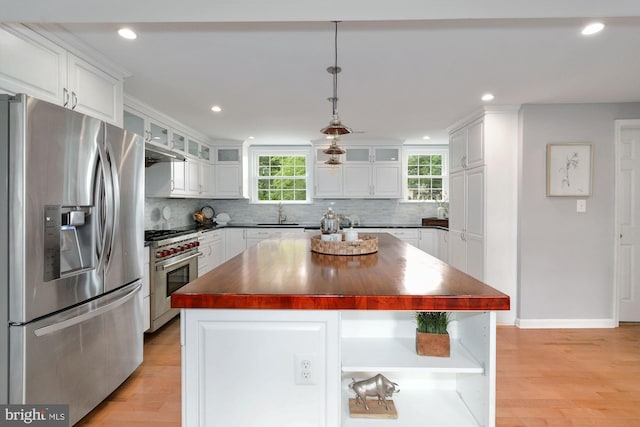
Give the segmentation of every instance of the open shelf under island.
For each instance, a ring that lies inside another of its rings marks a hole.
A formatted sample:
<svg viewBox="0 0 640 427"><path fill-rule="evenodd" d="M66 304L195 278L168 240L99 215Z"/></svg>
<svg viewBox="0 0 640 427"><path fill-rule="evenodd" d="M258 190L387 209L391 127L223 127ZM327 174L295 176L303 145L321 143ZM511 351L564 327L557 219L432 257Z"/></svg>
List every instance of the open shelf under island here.
<svg viewBox="0 0 640 427"><path fill-rule="evenodd" d="M171 296L173 308L182 308L182 327L183 426L276 426L351 427L375 424L379 426L495 426L495 310L510 310L508 296L388 234L376 234L379 240L378 253L361 256L333 256L310 252L308 236L286 235L260 243L177 291ZM399 385L401 391L392 397L398 411L398 419L374 420L349 417L348 398L355 396L348 386L352 379L360 380L381 373ZM449 331L452 339L451 358L416 356L414 311L453 311Z"/></svg>

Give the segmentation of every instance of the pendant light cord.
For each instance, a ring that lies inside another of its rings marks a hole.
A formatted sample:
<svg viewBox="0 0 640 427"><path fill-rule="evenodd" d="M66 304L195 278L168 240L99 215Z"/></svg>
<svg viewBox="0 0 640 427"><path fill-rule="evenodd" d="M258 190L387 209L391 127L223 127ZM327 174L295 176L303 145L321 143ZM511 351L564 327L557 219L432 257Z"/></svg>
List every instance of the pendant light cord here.
<svg viewBox="0 0 640 427"><path fill-rule="evenodd" d="M332 109L334 117L337 113L337 82L337 76L339 71L337 63L338 61L338 52L337 54L338 46L338 21L334 21L335 26L334 47L334 58L333 81L333 98L332 103L333 109Z"/></svg>

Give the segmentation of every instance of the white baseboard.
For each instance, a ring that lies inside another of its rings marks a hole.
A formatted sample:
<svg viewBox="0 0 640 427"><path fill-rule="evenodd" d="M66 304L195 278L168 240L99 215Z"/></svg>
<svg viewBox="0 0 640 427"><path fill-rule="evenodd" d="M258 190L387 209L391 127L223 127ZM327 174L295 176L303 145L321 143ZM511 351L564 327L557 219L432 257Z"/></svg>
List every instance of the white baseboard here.
<svg viewBox="0 0 640 427"><path fill-rule="evenodd" d="M573 329L596 328L614 328L619 325L612 319L522 319L518 318L515 323L517 327L524 329Z"/></svg>

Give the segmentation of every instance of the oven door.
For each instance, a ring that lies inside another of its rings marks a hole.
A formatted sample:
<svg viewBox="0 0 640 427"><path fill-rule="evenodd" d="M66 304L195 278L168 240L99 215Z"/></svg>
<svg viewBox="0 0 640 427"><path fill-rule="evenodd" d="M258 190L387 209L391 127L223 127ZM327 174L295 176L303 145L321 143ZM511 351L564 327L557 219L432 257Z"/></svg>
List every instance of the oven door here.
<svg viewBox="0 0 640 427"><path fill-rule="evenodd" d="M155 267L153 286L152 324L153 331L176 315L179 310L171 309L171 294L198 277L198 257L200 253L196 252L179 259L172 259L162 262L157 263Z"/></svg>

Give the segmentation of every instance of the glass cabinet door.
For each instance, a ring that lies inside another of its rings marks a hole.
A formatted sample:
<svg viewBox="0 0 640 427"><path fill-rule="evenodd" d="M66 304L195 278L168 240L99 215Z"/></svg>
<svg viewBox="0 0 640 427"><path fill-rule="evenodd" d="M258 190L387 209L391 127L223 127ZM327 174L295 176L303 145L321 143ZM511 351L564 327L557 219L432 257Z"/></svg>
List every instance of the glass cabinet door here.
<svg viewBox="0 0 640 427"><path fill-rule="evenodd" d="M164 145L165 146L169 146L168 128L153 122L150 122L150 134L151 139L150 141L156 144Z"/></svg>
<svg viewBox="0 0 640 427"><path fill-rule="evenodd" d="M206 161L210 161L211 159L211 151L210 147L204 144L200 144L200 150L199 157L204 160Z"/></svg>
<svg viewBox="0 0 640 427"><path fill-rule="evenodd" d="M199 157L199 150L200 144L196 141L189 139L188 146L188 154L195 157Z"/></svg>
<svg viewBox="0 0 640 427"><path fill-rule="evenodd" d="M370 160L369 152L369 148L352 148L346 147L346 156L345 161L350 162L369 162Z"/></svg>
<svg viewBox="0 0 640 427"><path fill-rule="evenodd" d="M184 136L179 134L175 132L173 132L172 144L172 148L179 151L185 152L186 145L186 141Z"/></svg>
<svg viewBox="0 0 640 427"><path fill-rule="evenodd" d="M374 152L375 152L375 162L388 161L395 161L393 162L399 161L399 148L375 148Z"/></svg>
<svg viewBox="0 0 640 427"><path fill-rule="evenodd" d="M147 135L145 132L145 118L125 110L123 113L123 128L128 131L143 136L147 140Z"/></svg>
<svg viewBox="0 0 640 427"><path fill-rule="evenodd" d="M225 148L217 149L217 162L240 162L240 156L239 149L235 148L223 149Z"/></svg>

